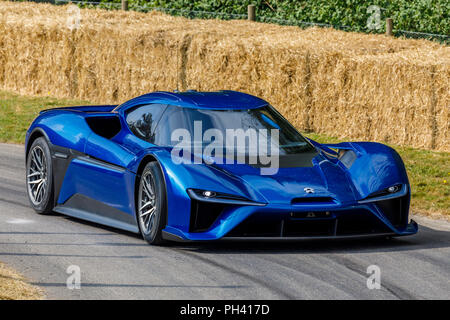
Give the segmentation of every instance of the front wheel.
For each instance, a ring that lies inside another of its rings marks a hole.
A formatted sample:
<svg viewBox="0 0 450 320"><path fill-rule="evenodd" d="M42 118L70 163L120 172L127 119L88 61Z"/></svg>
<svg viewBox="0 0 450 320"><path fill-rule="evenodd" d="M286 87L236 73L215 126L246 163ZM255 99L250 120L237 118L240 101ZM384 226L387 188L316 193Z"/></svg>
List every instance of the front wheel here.
<svg viewBox="0 0 450 320"><path fill-rule="evenodd" d="M144 239L150 244L156 245L163 243L162 234L162 230L165 226L167 213L166 208L166 198L164 181L161 170L156 162L150 162L145 167L140 177L136 209L139 228Z"/></svg>
<svg viewBox="0 0 450 320"><path fill-rule="evenodd" d="M53 197L54 197L52 184L53 178L51 155L47 141L42 136L33 142L28 152L26 166L26 181L28 197L31 205L36 212L40 214L48 214L52 213L53 205Z"/></svg>

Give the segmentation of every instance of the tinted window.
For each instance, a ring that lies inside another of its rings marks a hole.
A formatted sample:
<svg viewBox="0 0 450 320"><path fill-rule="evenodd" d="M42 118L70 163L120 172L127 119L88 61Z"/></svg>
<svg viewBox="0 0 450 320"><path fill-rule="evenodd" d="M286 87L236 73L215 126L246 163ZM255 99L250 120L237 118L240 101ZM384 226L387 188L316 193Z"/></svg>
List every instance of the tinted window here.
<svg viewBox="0 0 450 320"><path fill-rule="evenodd" d="M194 135L194 121L201 121L203 135L207 129L218 129L225 137L227 129L242 129L245 131L248 129L266 129L270 136L270 129L279 129L279 144L280 154L294 154L308 152L315 150L307 140L285 119L271 106L267 106L256 109L220 110L183 108L169 105L161 120L161 124L158 128L155 139L155 144L163 146L174 146L177 142L171 141L171 135L174 130L179 129L185 129Z"/></svg>
<svg viewBox="0 0 450 320"><path fill-rule="evenodd" d="M163 125L158 126L158 128L155 139L155 144L163 146L172 146L171 137L173 131L180 128L185 129L192 132L190 124L190 120L186 119L186 113L187 109L175 106L168 105L166 111L161 120Z"/></svg>
<svg viewBox="0 0 450 320"><path fill-rule="evenodd" d="M154 131L157 124L160 118L166 107L166 105L156 104L149 104L136 107L129 111L126 118L127 123L131 131L138 137L151 143L154 143L155 138Z"/></svg>

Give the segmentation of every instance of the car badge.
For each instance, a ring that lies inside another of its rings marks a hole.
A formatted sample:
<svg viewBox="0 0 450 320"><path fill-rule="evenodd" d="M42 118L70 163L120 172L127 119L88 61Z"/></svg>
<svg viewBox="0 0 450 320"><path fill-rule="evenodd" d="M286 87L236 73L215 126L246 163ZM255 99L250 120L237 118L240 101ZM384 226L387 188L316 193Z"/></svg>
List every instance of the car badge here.
<svg viewBox="0 0 450 320"><path fill-rule="evenodd" d="M315 192L315 190L313 188L305 187L304 190L307 194L311 194Z"/></svg>

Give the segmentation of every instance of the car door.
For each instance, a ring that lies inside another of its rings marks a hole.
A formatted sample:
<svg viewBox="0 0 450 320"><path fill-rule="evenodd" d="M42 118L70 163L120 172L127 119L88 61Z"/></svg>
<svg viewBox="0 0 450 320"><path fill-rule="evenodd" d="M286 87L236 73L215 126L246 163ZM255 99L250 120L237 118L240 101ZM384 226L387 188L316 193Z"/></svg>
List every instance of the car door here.
<svg viewBox="0 0 450 320"><path fill-rule="evenodd" d="M135 158L135 154L112 139L122 131L122 127L118 114L100 114L86 115L86 121L92 130L86 141L84 152L72 160L66 174L58 202L58 211L88 220L121 228L132 231L137 231L134 209L134 183L135 175L127 169L128 165Z"/></svg>

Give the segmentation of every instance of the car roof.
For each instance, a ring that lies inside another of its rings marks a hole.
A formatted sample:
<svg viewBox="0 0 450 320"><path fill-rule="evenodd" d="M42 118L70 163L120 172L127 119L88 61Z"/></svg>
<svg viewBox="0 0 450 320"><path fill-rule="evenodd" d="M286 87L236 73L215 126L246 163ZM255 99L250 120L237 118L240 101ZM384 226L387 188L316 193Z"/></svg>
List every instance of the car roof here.
<svg viewBox="0 0 450 320"><path fill-rule="evenodd" d="M266 101L255 96L240 92L228 90L224 90L211 92L203 92L191 90L184 92L172 92L162 91L150 93L134 98L118 106L114 111L124 111L129 108L139 105L152 103L176 105L183 107L201 109L252 109L261 107L269 104Z"/></svg>

